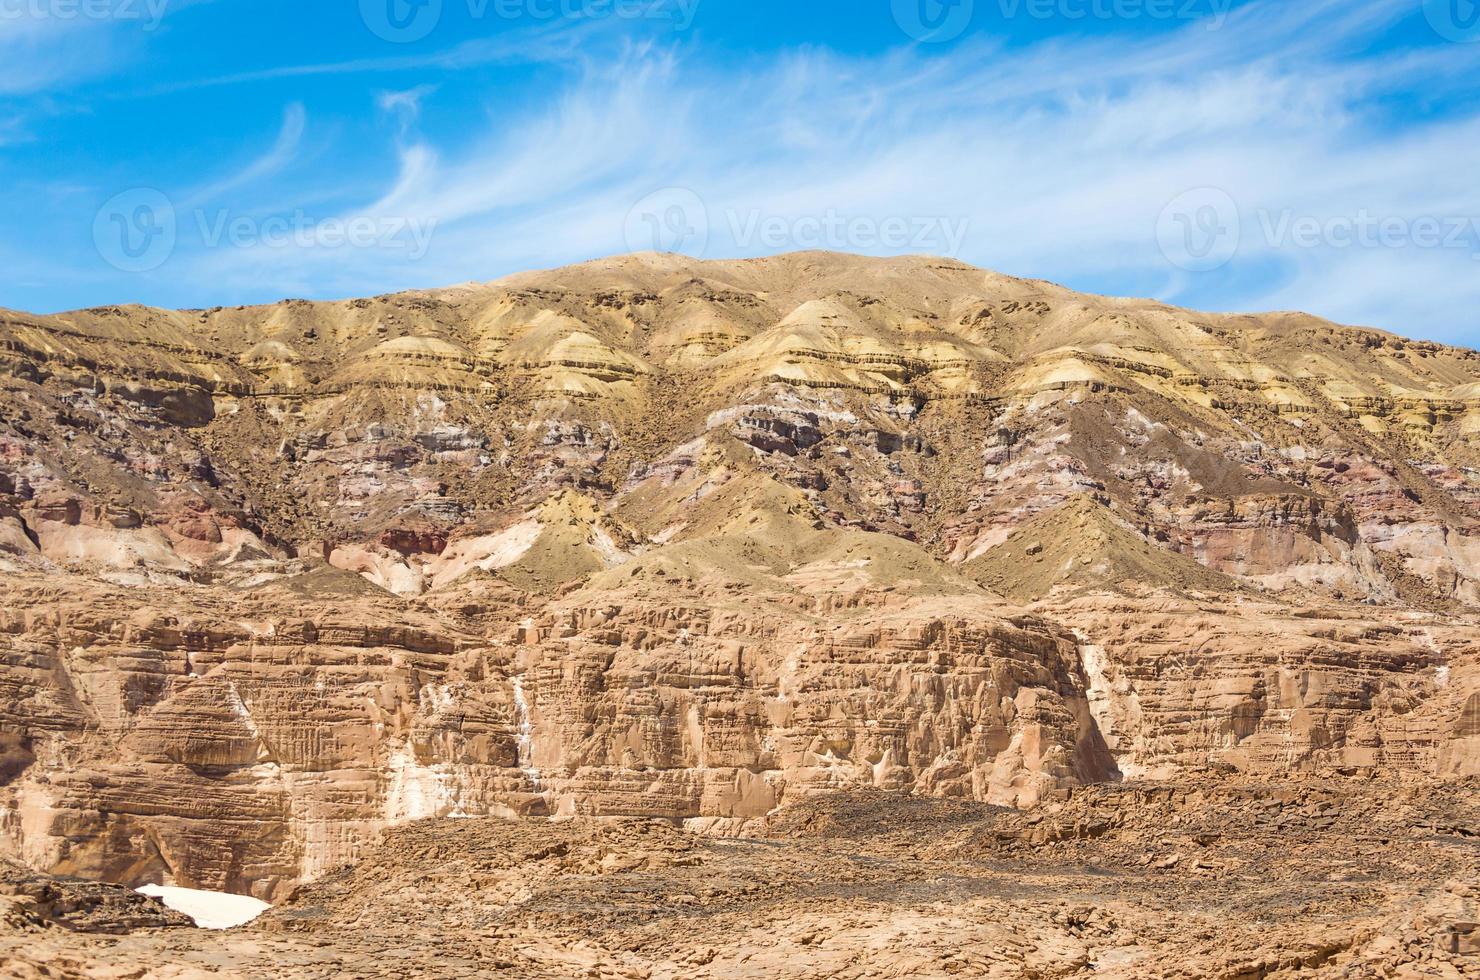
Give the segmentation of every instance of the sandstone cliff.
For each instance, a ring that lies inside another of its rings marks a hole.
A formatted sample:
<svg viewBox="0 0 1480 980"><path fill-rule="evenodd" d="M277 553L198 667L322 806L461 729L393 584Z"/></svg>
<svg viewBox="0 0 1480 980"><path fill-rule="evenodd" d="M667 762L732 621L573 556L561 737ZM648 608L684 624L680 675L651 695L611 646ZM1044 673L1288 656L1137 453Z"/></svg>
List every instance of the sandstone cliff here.
<svg viewBox="0 0 1480 980"><path fill-rule="evenodd" d="M1460 779L1480 770L1480 354L1290 315L1220 316L1082 294L933 259L874 260L812 253L712 264L646 254L451 289L340 302L197 311L109 308L48 317L0 313L0 847L38 868L122 882L157 880L278 897L362 854L382 829L424 817L533 816L658 817L716 834L754 833L780 807L830 790L871 788L1027 807L1083 784L1176 774L1211 763L1263 777L1314 769Z"/></svg>

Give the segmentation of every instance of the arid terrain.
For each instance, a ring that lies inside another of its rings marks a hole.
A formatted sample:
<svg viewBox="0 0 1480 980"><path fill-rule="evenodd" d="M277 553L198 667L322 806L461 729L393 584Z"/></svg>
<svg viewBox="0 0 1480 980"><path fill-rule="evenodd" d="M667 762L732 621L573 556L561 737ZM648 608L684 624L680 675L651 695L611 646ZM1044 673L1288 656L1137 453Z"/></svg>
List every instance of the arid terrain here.
<svg viewBox="0 0 1480 980"><path fill-rule="evenodd" d="M138 929L149 909L141 896L132 934L75 933L116 923L90 908L48 929L7 921L0 948L18 977L618 977L622 978L927 977L1473 977L1480 945L1472 917L1480 894L1480 782L1471 779L1436 788L1345 778L1247 782L1202 777L1190 781L1094 787L1026 813L987 804L869 792L823 796L789 808L753 837L705 838L656 820L428 820L390 831L356 863L301 889L251 927L215 934L163 921Z"/></svg>
<svg viewBox="0 0 1480 980"><path fill-rule="evenodd" d="M0 858L0 974L27 977L359 976L702 977L1480 977L1480 354L1288 313L1223 316L1085 294L936 259L801 254L718 263L647 253L461 287L340 302L179 311L120 306L45 317L0 311ZM255 896L275 907L247 928L208 933L128 888L161 883Z"/></svg>

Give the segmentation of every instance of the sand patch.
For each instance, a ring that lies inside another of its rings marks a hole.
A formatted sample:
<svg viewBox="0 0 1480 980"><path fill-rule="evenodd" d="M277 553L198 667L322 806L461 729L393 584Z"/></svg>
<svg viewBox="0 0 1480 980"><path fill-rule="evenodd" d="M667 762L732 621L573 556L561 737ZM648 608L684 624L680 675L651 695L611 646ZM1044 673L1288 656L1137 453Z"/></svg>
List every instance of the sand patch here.
<svg viewBox="0 0 1480 980"><path fill-rule="evenodd" d="M271 907L268 903L246 896L160 885L146 885L135 890L141 894L161 898L165 905L192 918L200 928L218 930L234 928L249 923Z"/></svg>

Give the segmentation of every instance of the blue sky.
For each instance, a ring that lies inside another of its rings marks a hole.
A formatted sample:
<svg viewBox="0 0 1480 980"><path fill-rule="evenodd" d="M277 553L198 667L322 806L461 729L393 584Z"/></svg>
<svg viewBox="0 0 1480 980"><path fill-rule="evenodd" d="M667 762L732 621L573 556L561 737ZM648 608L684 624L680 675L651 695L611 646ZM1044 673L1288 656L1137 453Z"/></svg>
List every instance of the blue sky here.
<svg viewBox="0 0 1480 980"><path fill-rule="evenodd" d="M1303 309L1344 322L1480 347L1480 5L1470 0L295 0L0 0L0 306L46 312L118 302L203 306L359 295L477 280L637 249L672 249L709 257L755 256L813 246L880 254L924 251L1095 292L1146 296L1211 310Z"/></svg>

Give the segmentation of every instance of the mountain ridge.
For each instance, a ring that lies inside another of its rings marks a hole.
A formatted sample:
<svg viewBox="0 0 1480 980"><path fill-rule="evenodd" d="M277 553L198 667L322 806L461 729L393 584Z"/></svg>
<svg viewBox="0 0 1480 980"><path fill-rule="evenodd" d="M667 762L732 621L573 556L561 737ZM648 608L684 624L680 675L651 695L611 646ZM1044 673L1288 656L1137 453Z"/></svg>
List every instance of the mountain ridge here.
<svg viewBox="0 0 1480 980"><path fill-rule="evenodd" d="M718 835L757 834L786 809L824 793L873 791L1036 808L1098 781L1173 779L1211 767L1255 779L1344 771L1417 780L1466 779L1480 762L1480 354L1289 316L1199 315L1144 301L1107 300L928 259L883 260L811 253L711 264L674 256L625 257L439 292L184 313L105 308L60 317L0 316L0 816L0 852L47 871L121 882L163 880L278 899L360 857L382 830L420 819L470 816L657 819Z"/></svg>
<svg viewBox="0 0 1480 980"><path fill-rule="evenodd" d="M270 306L192 312L113 307L59 316L0 319L0 348L13 376L55 380L97 398L132 404L187 432L202 431L202 451L243 473L234 509L252 533L302 554L317 541L409 533L429 523L450 537L493 495L510 508L533 506L566 478L610 501L637 466L650 466L720 426L764 457L815 457L829 425L870 415L879 448L874 482L893 485L887 514L852 514L857 499L819 500L834 516L919 540L951 561L997 540L998 530L969 544L945 539L961 513L926 514L920 499L948 502L956 487L939 485L939 453L915 431L948 423L954 401L979 429L1023 413L1063 411L1083 439L1100 424L1076 400L1121 401L1147 437L1176 459L1200 459L1208 451L1167 435L1167 425L1285 452L1307 419L1319 420L1321 440L1403 460L1427 455L1459 482L1480 463L1480 354L1327 323L1308 316L1196 314L1152 301L1107 299L926 257L871 259L807 251L766 259L706 263L671 254L623 256L470 285L330 303L287 301ZM380 494L370 512L350 520L305 511L300 500L269 500L333 447L296 444L329 433L348 442L388 426L409 443L393 452L423 457L399 504ZM553 449L547 467L585 456L579 474L533 474L488 460L491 439L539 455L517 419L530 411L572 431L586 446ZM1389 481L1468 529L1478 520L1472 486L1457 501L1403 464ZM100 473L84 481L107 491L96 506L146 512L151 503L117 475ZM1029 506L1033 514L1108 480L1104 452L1093 450L1072 466L1093 475ZM799 392L822 408L746 407L747 393ZM1275 496L1309 494L1310 477L1285 464ZM1170 541L1168 518L1141 500L1126 509ZM1234 477L1216 485L1244 499L1263 495L1259 480ZM806 478L814 495L842 475L824 459ZM905 471L893 448L907 442L924 458ZM1011 426L998 424L997 438L1017 439ZM1246 439L1250 413L1264 418Z"/></svg>

